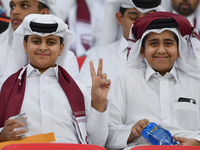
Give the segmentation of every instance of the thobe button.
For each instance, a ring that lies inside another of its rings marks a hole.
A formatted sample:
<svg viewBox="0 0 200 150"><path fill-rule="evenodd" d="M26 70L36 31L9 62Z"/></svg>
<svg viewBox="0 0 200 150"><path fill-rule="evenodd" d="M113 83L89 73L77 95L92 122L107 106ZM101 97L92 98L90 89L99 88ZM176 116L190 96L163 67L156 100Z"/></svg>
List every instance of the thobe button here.
<svg viewBox="0 0 200 150"><path fill-rule="evenodd" d="M34 70L35 73L37 70Z"/></svg>
<svg viewBox="0 0 200 150"><path fill-rule="evenodd" d="M45 108L43 106L43 110L45 110Z"/></svg>
<svg viewBox="0 0 200 150"><path fill-rule="evenodd" d="M42 94L45 94L45 91L42 91Z"/></svg>
<svg viewBox="0 0 200 150"><path fill-rule="evenodd" d="M166 100L163 100L163 103L166 103Z"/></svg>
<svg viewBox="0 0 200 150"><path fill-rule="evenodd" d="M163 85L164 84L167 82L163 81Z"/></svg>
<svg viewBox="0 0 200 150"><path fill-rule="evenodd" d="M168 118L165 117L162 119L166 120Z"/></svg>

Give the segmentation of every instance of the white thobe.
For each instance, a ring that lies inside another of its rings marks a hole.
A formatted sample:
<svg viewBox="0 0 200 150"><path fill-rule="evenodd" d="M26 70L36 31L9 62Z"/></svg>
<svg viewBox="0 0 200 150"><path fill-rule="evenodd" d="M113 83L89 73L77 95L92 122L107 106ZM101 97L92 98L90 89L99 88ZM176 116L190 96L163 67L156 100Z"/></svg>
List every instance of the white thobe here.
<svg viewBox="0 0 200 150"><path fill-rule="evenodd" d="M119 72L121 70L125 67L127 59L127 49L128 43L126 39L122 36L120 40L106 46L100 47L93 50L86 58L81 68L79 76L79 81L80 81L85 85L89 92L90 92L92 84L92 82L90 74L90 70L89 61L93 61L94 67L97 72L99 61L99 59L102 58L103 60L103 73L106 73L108 79L112 79L112 82Z"/></svg>
<svg viewBox="0 0 200 150"><path fill-rule="evenodd" d="M87 55L88 52L94 47L99 45L99 42L102 36L103 26L104 19L105 13L105 7L108 0L86 0L87 5L90 13L90 27L88 27L91 31L90 48L92 48L87 51L80 51L80 49L76 49L77 53L76 51L77 56ZM77 10L76 0L69 0L65 1L61 0L57 0L57 4L59 8L59 15L62 20L65 21L67 20L69 27L69 28L74 34L73 42L71 42L75 44L73 45L72 43L72 47L75 48L77 45L77 38L79 37L75 37L77 33L76 34L77 30L75 28L77 22L76 15L76 8ZM101 15L99 15L99 12L101 12Z"/></svg>
<svg viewBox="0 0 200 150"><path fill-rule="evenodd" d="M127 144L127 141L130 135L132 127L141 119L147 119L151 122L154 122L170 132L172 135L189 138L192 138L200 141L200 92L199 94L200 86L200 81L187 75L174 67L172 69L170 72L163 76L156 72L149 66L147 68L145 67L136 70L132 69L127 70L120 75L114 82L111 87L109 94L108 99L110 103L109 116L109 134L107 143L106 147L109 149L129 149L132 147L140 145L148 145L145 139L141 136L136 137L131 143ZM196 104L191 103L187 102L178 102L179 97L191 98L196 100Z"/></svg>
<svg viewBox="0 0 200 150"><path fill-rule="evenodd" d="M91 20L92 34L92 47L97 46L99 46L99 43L102 37L103 30L104 24L103 26L104 22L104 20L106 13L105 15L106 2L107 4L108 0L88 0L85 2L87 2L90 12L91 16ZM99 15L99 12L101 12L101 15Z"/></svg>
<svg viewBox="0 0 200 150"><path fill-rule="evenodd" d="M44 133L54 132L56 140L56 142L63 143L80 143L74 124L72 116L73 114L71 107L67 98L58 81L58 67L48 69L42 74L36 69L34 69L29 63L27 70L26 86L24 98L20 113L26 113L28 126L30 131L24 135L29 136ZM108 111L103 112L105 113L100 113L91 107L91 101L88 96L86 90L82 84L77 81L77 84L81 90L84 96L86 112L87 122L87 132L88 134L87 139L90 144L94 144L104 146L106 139L108 131Z"/></svg>
<svg viewBox="0 0 200 150"><path fill-rule="evenodd" d="M16 60L15 53L13 52L18 50L17 47L13 47L13 31L14 33L10 22L8 29L1 34L0 35L0 57L1 55L0 64L0 90L4 81L11 75L20 68L17 68L13 69L14 66L16 62L14 61L19 61L21 60ZM70 75L75 79L78 79L79 73L79 69L77 60L73 52L69 51L68 51L66 59L64 64L62 67L66 70L67 70ZM22 43L24 42L22 41L21 41ZM26 65L25 63L24 65ZM23 67L22 65L21 67Z"/></svg>

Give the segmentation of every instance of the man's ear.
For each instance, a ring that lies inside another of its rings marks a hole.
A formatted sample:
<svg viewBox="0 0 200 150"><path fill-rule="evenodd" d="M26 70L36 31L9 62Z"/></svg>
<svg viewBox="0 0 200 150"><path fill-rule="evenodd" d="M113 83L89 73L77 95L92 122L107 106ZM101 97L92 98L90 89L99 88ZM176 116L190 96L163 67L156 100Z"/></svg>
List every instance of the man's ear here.
<svg viewBox="0 0 200 150"><path fill-rule="evenodd" d="M117 12L116 15L117 20L119 25L124 25L122 24L123 22L123 17L121 12Z"/></svg>
<svg viewBox="0 0 200 150"><path fill-rule="evenodd" d="M64 43L62 43L60 47L60 49L58 55L59 56L61 56L64 48Z"/></svg>
<svg viewBox="0 0 200 150"><path fill-rule="evenodd" d="M143 51L145 51L143 47L142 46L140 52L143 58L147 57L145 56L145 52Z"/></svg>
<svg viewBox="0 0 200 150"><path fill-rule="evenodd" d="M40 14L49 14L49 9L45 8L43 8L42 10L41 8Z"/></svg>
<svg viewBox="0 0 200 150"><path fill-rule="evenodd" d="M26 55L27 53L28 55L27 43L24 39L23 43Z"/></svg>

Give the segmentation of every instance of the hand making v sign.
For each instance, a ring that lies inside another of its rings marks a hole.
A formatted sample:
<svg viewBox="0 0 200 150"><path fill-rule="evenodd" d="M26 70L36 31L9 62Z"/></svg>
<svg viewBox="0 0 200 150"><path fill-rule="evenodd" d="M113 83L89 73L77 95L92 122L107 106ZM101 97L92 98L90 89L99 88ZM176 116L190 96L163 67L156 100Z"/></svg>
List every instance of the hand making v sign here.
<svg viewBox="0 0 200 150"><path fill-rule="evenodd" d="M91 98L92 96L92 107L98 111L100 112L104 112L106 109L107 97L109 89L111 82L111 80L109 79L107 79L107 74L105 73L103 73L103 58L102 60L100 57L99 62L97 73L96 72L92 61L90 61L90 70L92 81Z"/></svg>

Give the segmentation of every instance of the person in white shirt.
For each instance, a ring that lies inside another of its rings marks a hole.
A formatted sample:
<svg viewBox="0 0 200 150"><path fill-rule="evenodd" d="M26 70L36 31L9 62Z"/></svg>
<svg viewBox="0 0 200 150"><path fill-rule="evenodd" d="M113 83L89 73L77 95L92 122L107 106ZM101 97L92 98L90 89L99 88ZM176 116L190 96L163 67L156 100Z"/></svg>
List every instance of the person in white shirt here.
<svg viewBox="0 0 200 150"><path fill-rule="evenodd" d="M130 149L135 146L142 145L149 145L149 143L145 140L141 134L142 130L151 122L154 122L170 132L181 145L200 145L200 118L199 114L200 106L199 92L200 88L199 64L195 62L199 61L198 51L200 50L199 46L200 42L195 31L191 26L188 20L177 14L166 12L156 12L135 21L131 29L129 39L129 45L131 48L126 67L124 68L111 86L108 97L109 103L109 133L106 148L111 149ZM184 99L184 102L181 102L180 98ZM188 47L191 43L192 47Z"/></svg>
<svg viewBox="0 0 200 150"><path fill-rule="evenodd" d="M198 0L162 0L162 2L161 4L163 7L167 12L171 12L182 15L183 16L188 19L190 23L194 26L196 30L198 35L200 36L200 20L198 16L200 15L200 4L199 6L200 1Z"/></svg>
<svg viewBox="0 0 200 150"><path fill-rule="evenodd" d="M75 34L70 49L75 53L77 57L87 56L94 47L99 46L99 43L102 36L103 27L103 22L105 15L105 10L106 4L108 0L80 0L81 1L85 1L85 3L87 8L83 8L88 10L90 12L89 13L88 20L84 20L77 17L78 13L77 12L79 6L79 0L72 0L65 1L61 0L57 0L57 2L59 9L60 18L64 21L69 25L69 29ZM87 16L88 14L85 11L81 12L83 16ZM99 12L101 12L101 15L99 15ZM85 6L80 6L80 7L84 7ZM86 35L88 36L83 36Z"/></svg>
<svg viewBox="0 0 200 150"><path fill-rule="evenodd" d="M10 20L11 20L7 29L7 30L0 34L0 55L2 56L0 60L0 89L3 83L7 78L9 76L16 71L23 65L28 64L28 59L26 55L26 61L22 62L21 59L23 57L15 57L18 55L18 51L14 45L15 40L13 38L13 33L21 23L26 15L33 13L40 14L47 14L49 13L54 15L59 16L58 11L57 5L55 0L29 0L25 1L21 0L11 0L10 3ZM67 55L65 66L63 66L73 77L77 79L79 74L79 70L77 61L75 56L70 50ZM23 41L23 39L17 39L19 42Z"/></svg>
<svg viewBox="0 0 200 150"><path fill-rule="evenodd" d="M159 4L160 4L160 0L156 0L149 3L150 2L146 0L142 0L142 5L138 5L138 2L134 1L133 2L128 0L110 0L107 4L105 23L104 29L107 30L106 35L102 37L107 43L108 45L98 47L93 50L86 58L81 68L79 76L79 80L85 85L89 92L91 91L92 82L90 78L90 76L89 61L93 61L95 68L96 69L97 69L99 57L103 59L103 67L104 65L103 71L107 74L109 79L114 79L119 72L120 70L124 68L126 64L127 56L128 48L127 50L128 43L129 31L133 22L139 18L149 14L156 11L161 11L163 10ZM123 35L120 35L120 39L118 41L117 39L117 35L122 32L119 31L119 27L120 25L123 29Z"/></svg>
<svg viewBox="0 0 200 150"><path fill-rule="evenodd" d="M1 4L3 5L3 8L7 17L9 17L9 13L10 12L9 8L10 10L9 5L9 1L7 0L1 0Z"/></svg>
<svg viewBox="0 0 200 150"><path fill-rule="evenodd" d="M4 141L20 139L22 136L18 135L29 136L44 133L54 132L55 136L56 142L69 143L95 144L97 145L104 146L107 138L108 128L107 94L110 86L110 82L102 72L102 60L100 60L98 73L96 74L91 61L91 77L93 78L92 99L90 99L84 86L79 82L74 80L62 67L64 65L66 54L72 39L72 32L68 30L68 26L59 18L53 15L48 14L44 15L36 14L30 14L24 18L24 20L13 35L24 36L24 49L19 42L18 47L28 55L30 63L8 78L2 86L0 106L1 111L0 118L0 127L3 127L0 136L0 141ZM16 131L14 129L19 127L23 127L25 125L17 122L17 120L9 118L20 113L26 113L29 132L25 129Z"/></svg>

